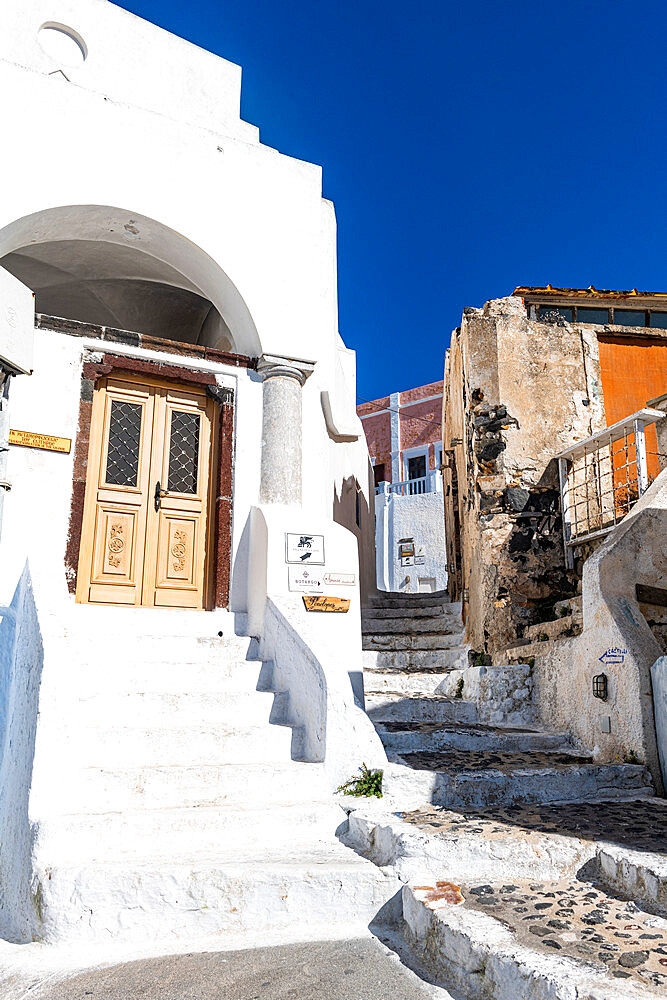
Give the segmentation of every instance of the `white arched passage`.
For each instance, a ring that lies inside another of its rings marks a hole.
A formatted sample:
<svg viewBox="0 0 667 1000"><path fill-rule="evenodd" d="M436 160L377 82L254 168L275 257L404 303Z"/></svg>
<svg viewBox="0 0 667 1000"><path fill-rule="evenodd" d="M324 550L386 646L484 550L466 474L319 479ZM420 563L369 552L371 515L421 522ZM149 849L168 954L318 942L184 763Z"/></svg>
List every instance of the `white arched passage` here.
<svg viewBox="0 0 667 1000"><path fill-rule="evenodd" d="M255 324L240 292L219 264L189 238L146 216L113 206L75 205L46 209L17 220L0 230L0 263L35 291L38 311L85 321L256 356L262 353Z"/></svg>

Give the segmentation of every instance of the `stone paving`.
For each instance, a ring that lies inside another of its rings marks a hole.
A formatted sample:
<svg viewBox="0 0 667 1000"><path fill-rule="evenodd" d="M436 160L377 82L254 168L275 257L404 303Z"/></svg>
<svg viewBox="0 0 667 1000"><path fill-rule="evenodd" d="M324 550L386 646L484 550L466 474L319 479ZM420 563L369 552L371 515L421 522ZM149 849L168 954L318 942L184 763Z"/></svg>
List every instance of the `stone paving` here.
<svg viewBox="0 0 667 1000"><path fill-rule="evenodd" d="M627 802L583 802L511 806L500 809L463 813L431 806L401 814L403 820L419 827L429 834L465 834L491 839L513 835L531 839L542 839L545 834L573 837L582 840L612 842L634 850L667 855L667 807L658 800L634 800L630 806Z"/></svg>
<svg viewBox="0 0 667 1000"><path fill-rule="evenodd" d="M591 764L591 757L562 753L534 751L526 752L457 750L453 749L444 752L432 751L422 751L402 752L398 755L408 765L418 770L430 770L454 775L463 771L478 771L491 769L505 773L512 773L518 770L535 770L545 768L553 770L570 770L575 767Z"/></svg>
<svg viewBox="0 0 667 1000"><path fill-rule="evenodd" d="M429 734L440 731L455 732L460 731L473 733L494 734L499 732L505 733L538 733L539 731L526 728L498 727L491 726L480 723L457 723L418 721L387 721L382 723L382 729L388 732L411 732Z"/></svg>
<svg viewBox="0 0 667 1000"><path fill-rule="evenodd" d="M24 1000L28 996L38 1000L189 1000L344 1000L453 1000L447 991L429 984L403 965L396 954L376 939L368 938L266 947L237 951L191 953L138 960L31 983L27 988L3 988L2 1000Z"/></svg>
<svg viewBox="0 0 667 1000"><path fill-rule="evenodd" d="M618 979L632 979L651 987L667 987L667 921L643 912L634 903L620 900L587 883L574 880L551 883L519 882L497 886L486 884L473 884L460 886L466 906L488 913L513 930L520 943L539 951L581 960Z"/></svg>

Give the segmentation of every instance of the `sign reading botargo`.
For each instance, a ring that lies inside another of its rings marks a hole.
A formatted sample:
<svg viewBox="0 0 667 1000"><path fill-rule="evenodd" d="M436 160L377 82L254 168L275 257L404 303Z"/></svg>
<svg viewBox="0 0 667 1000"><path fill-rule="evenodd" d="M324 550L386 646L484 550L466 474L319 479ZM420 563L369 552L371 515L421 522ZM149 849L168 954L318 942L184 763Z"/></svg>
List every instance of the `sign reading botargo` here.
<svg viewBox="0 0 667 1000"><path fill-rule="evenodd" d="M323 582L322 573L315 567L290 565L288 568L288 576L289 590L293 591L309 593L319 593L323 591Z"/></svg>
<svg viewBox="0 0 667 1000"><path fill-rule="evenodd" d="M67 438L54 436L33 432L10 429L9 434L9 444L43 450L54 451L69 454L71 447L71 439Z"/></svg>
<svg viewBox="0 0 667 1000"><path fill-rule="evenodd" d="M324 565L325 561L324 550L324 535L286 533L286 563L296 564Z"/></svg>

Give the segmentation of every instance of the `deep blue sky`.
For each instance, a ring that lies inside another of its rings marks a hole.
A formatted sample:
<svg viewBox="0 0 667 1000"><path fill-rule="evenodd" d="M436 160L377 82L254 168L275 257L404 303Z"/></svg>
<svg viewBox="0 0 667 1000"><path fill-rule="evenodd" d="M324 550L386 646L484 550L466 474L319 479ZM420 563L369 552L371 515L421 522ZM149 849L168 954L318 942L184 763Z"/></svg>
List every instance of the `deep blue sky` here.
<svg viewBox="0 0 667 1000"><path fill-rule="evenodd" d="M339 327L345 342L358 352L358 393L368 399L442 378L443 354L464 307L510 293L518 283L667 290L665 227L667 151L665 66L667 11L664 3L584 0L484 2L341 0L187 0L125 0L121 6L243 66L242 117L260 127L263 143L324 166L324 195L335 202L338 222Z"/></svg>

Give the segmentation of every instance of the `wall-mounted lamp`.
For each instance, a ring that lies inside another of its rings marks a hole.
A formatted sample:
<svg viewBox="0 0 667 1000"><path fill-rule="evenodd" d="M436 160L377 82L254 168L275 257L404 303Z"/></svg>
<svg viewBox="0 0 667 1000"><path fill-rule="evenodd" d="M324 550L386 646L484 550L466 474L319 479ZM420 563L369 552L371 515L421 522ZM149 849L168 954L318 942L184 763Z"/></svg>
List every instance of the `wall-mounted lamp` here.
<svg viewBox="0 0 667 1000"><path fill-rule="evenodd" d="M593 696L603 701L607 701L608 691L608 679L606 673L602 673L593 676L592 687L593 685Z"/></svg>

